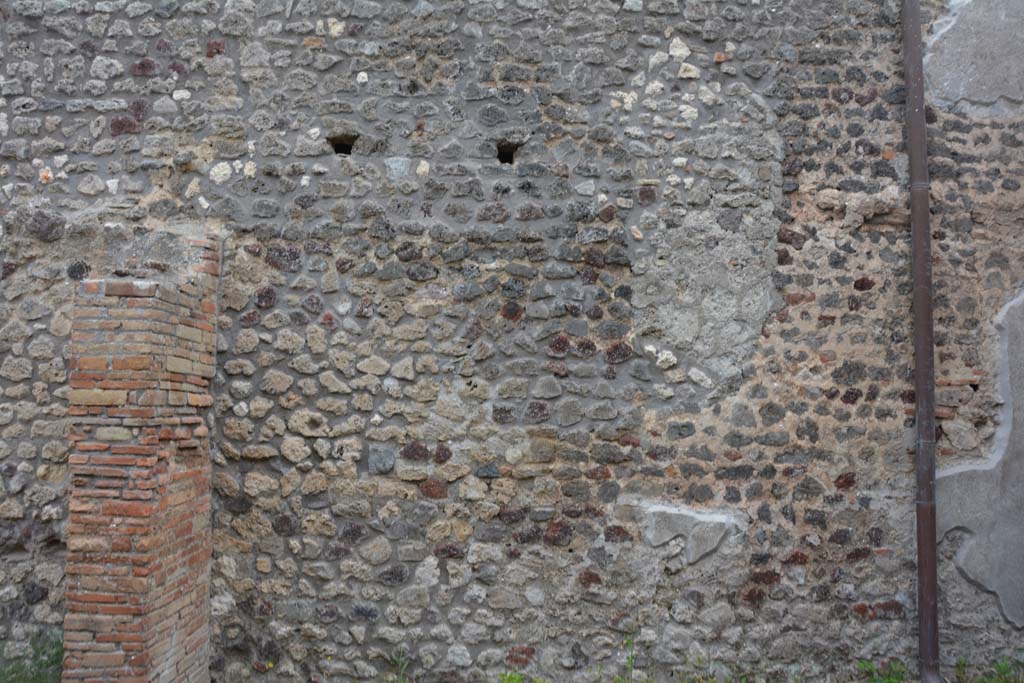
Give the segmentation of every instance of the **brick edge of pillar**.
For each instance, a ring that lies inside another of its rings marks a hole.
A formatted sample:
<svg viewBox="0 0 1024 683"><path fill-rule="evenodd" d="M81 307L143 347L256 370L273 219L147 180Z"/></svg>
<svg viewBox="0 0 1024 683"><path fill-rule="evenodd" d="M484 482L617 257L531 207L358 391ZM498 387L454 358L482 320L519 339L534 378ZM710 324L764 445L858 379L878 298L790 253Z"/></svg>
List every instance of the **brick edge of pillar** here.
<svg viewBox="0 0 1024 683"><path fill-rule="evenodd" d="M209 432L204 417L212 402L208 384L215 373L217 290L220 262L220 245L210 240L187 240L189 267L182 280L109 278L81 282L73 303L69 402L71 491L69 503L66 610L64 629L64 682L100 681L190 683L209 680L209 592L212 545L210 494L211 466Z"/></svg>

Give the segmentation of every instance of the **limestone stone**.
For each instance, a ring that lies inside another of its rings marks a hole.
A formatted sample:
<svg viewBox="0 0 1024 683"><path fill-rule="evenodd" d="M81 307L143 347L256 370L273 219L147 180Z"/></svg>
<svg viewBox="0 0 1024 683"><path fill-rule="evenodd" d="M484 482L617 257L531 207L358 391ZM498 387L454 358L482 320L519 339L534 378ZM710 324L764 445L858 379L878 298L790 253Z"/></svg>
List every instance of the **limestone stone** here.
<svg viewBox="0 0 1024 683"><path fill-rule="evenodd" d="M405 357L397 362L391 367L390 372L395 378L411 381L415 380L416 376L413 365L413 357Z"/></svg>
<svg viewBox="0 0 1024 683"><path fill-rule="evenodd" d="M99 176L91 174L81 180L77 186L77 190L82 194L89 196L94 196L103 192L107 189L105 184Z"/></svg>
<svg viewBox="0 0 1024 683"><path fill-rule="evenodd" d="M23 505L19 503L16 499L8 498L0 502L0 518L14 520L23 518L25 514L25 509Z"/></svg>
<svg viewBox="0 0 1024 683"><path fill-rule="evenodd" d="M280 452L283 457L293 463L298 463L308 458L312 452L307 443L305 438L291 436L287 436L281 441Z"/></svg>
<svg viewBox="0 0 1024 683"><path fill-rule="evenodd" d="M346 394L351 393L351 390L345 382L339 378L335 372L329 370L319 373L318 378L319 382L328 392Z"/></svg>
<svg viewBox="0 0 1024 683"><path fill-rule="evenodd" d="M294 378L287 374L277 370L269 370L264 376L260 384L260 391L273 395L279 395L284 393L291 387L294 382Z"/></svg>
<svg viewBox="0 0 1024 683"><path fill-rule="evenodd" d="M256 497L276 492L279 488L278 480L266 474L258 472L251 472L246 475L243 487L244 492L250 496Z"/></svg>
<svg viewBox="0 0 1024 683"><path fill-rule="evenodd" d="M260 340L258 335L255 330L249 329L242 329L235 338L233 349L233 353L238 354L243 354L252 352L258 347Z"/></svg>
<svg viewBox="0 0 1024 683"><path fill-rule="evenodd" d="M356 369L361 372L373 375L380 376L387 374L391 366L386 360L377 356L371 356L356 364Z"/></svg>
<svg viewBox="0 0 1024 683"><path fill-rule="evenodd" d="M328 477L322 472L312 472L303 479L300 490L305 495L314 495L322 493L328 489Z"/></svg>
<svg viewBox="0 0 1024 683"><path fill-rule="evenodd" d="M99 55L94 58L90 67L90 75L94 78L105 80L109 79L124 73L124 67L119 61L113 58L102 55Z"/></svg>
<svg viewBox="0 0 1024 683"><path fill-rule="evenodd" d="M690 56L691 51L684 41L678 37L676 37L671 40L668 51L671 58L679 60L685 60Z"/></svg>
<svg viewBox="0 0 1024 683"><path fill-rule="evenodd" d="M320 413L307 409L301 409L293 412L290 416L287 423L289 430L307 437L327 436L330 432L330 427L325 417Z"/></svg>
<svg viewBox="0 0 1024 683"><path fill-rule="evenodd" d="M367 562L372 565L379 565L384 563L391 557L392 551L391 545L386 538L381 535L368 542L359 547L359 555Z"/></svg>
<svg viewBox="0 0 1024 683"><path fill-rule="evenodd" d="M251 444L244 447L241 452L241 457L248 460L265 460L275 457L278 453L275 448L267 444Z"/></svg>
<svg viewBox="0 0 1024 683"><path fill-rule="evenodd" d="M19 382L31 378L33 373L33 368L31 360L27 358L19 358L12 356L6 356L0 367L0 377L13 382Z"/></svg>
<svg viewBox="0 0 1024 683"><path fill-rule="evenodd" d="M473 659L468 649L465 645L456 643L449 648L446 657L446 661L452 665L461 668L465 668L472 665Z"/></svg>

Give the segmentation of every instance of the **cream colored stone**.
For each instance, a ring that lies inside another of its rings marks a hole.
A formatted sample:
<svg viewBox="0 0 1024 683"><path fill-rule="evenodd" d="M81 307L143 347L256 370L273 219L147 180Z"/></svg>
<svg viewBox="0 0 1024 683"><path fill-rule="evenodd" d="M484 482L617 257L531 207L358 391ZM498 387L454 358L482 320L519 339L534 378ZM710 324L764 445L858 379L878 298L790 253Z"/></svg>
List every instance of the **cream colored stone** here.
<svg viewBox="0 0 1024 683"><path fill-rule="evenodd" d="M306 459L311 455L311 450L307 444L306 439L300 437L288 436L282 440L280 451L282 456L290 462L297 463Z"/></svg>

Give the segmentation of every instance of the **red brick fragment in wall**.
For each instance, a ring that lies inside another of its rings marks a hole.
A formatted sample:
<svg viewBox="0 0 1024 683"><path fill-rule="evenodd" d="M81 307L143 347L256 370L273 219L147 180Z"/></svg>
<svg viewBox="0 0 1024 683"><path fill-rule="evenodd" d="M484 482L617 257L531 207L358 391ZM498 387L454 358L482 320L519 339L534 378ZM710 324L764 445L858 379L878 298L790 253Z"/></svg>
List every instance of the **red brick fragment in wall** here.
<svg viewBox="0 0 1024 683"><path fill-rule="evenodd" d="M69 509L63 682L91 681L192 683L209 680L209 583L211 551L209 435L202 414L211 405L209 382L214 373L218 248L213 242L197 241L190 244L196 257L187 283L110 279L81 282L74 304L69 401L72 487Z"/></svg>

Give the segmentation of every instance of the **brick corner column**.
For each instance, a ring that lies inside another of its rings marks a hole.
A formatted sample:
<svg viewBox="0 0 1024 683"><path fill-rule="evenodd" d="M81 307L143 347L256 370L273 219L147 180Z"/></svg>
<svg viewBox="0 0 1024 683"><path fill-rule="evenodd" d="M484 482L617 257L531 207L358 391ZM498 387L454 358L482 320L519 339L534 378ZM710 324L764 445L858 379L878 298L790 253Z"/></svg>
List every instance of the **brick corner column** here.
<svg viewBox="0 0 1024 683"><path fill-rule="evenodd" d="M188 241L189 262L180 280L111 278L81 282L73 305L69 402L72 482L69 506L64 674L64 682L96 681L189 683L209 680L209 583L212 540L210 517L210 454L208 430L204 417L213 400L208 387L215 370L216 287L219 270L219 245L205 240Z"/></svg>

